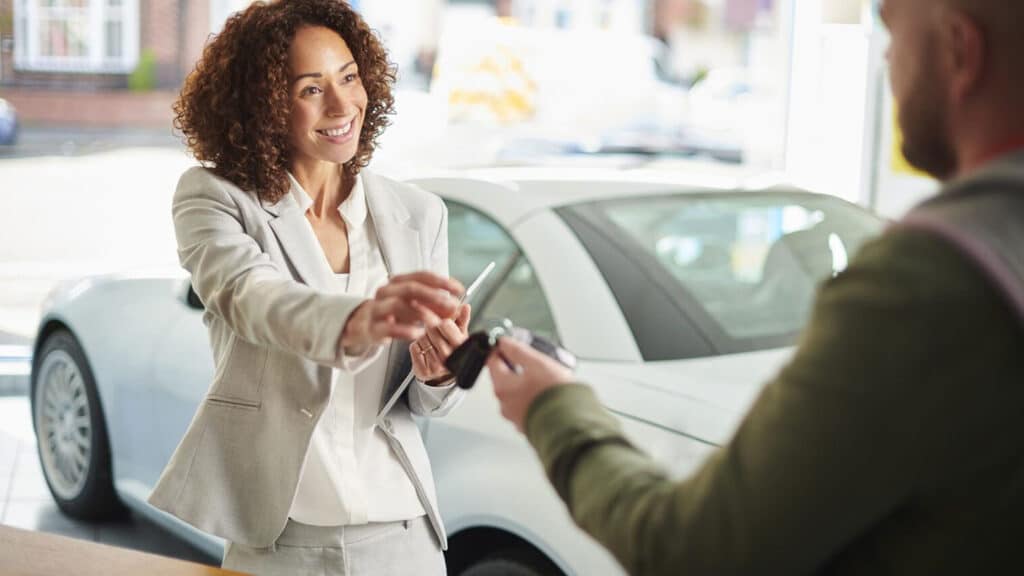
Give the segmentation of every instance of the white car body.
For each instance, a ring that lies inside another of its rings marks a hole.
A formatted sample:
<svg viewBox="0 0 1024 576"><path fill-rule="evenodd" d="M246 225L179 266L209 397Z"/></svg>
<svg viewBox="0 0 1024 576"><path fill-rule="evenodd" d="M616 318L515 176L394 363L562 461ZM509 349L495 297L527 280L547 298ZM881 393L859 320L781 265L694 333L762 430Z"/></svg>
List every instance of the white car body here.
<svg viewBox="0 0 1024 576"><path fill-rule="evenodd" d="M592 385L608 409L620 416L629 436L678 476L690 474L717 446L727 441L764 384L771 379L792 353L788 347L691 359L645 362L616 297L580 239L553 210L562 205L591 200L653 194L743 190L743 181L685 182L662 175L649 178L613 174L559 176L549 172L498 171L478 176L444 176L414 181L449 201L476 209L500 224L528 258L548 302L562 345L579 356L578 378ZM115 491L122 502L217 556L223 543L153 509L145 501L211 382L214 367L200 310L187 305L188 279L182 272L159 276L108 276L67 283L54 292L46 304L37 346L57 327L72 331L89 361L106 419ZM420 421L436 479L440 509L451 539L453 553L479 555L481 546L527 545L540 552L565 574L619 574L622 570L611 556L575 526L552 489L529 445L499 413L486 370L460 407L448 417Z"/></svg>

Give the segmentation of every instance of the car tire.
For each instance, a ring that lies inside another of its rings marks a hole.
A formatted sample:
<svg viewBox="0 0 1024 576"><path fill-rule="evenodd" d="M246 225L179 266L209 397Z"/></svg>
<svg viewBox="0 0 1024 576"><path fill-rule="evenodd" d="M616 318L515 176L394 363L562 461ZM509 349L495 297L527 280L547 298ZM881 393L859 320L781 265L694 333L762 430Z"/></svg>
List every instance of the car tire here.
<svg viewBox="0 0 1024 576"><path fill-rule="evenodd" d="M64 329L48 335L34 358L31 379L31 399L33 420L40 462L47 485L59 508L67 515L78 519L94 521L124 516L125 509L118 499L113 486L109 444L104 415L91 369L80 345L73 335Z"/></svg>
<svg viewBox="0 0 1024 576"><path fill-rule="evenodd" d="M489 555L474 563L461 572L458 576L563 576L562 572L548 559L538 552L527 548L508 548Z"/></svg>

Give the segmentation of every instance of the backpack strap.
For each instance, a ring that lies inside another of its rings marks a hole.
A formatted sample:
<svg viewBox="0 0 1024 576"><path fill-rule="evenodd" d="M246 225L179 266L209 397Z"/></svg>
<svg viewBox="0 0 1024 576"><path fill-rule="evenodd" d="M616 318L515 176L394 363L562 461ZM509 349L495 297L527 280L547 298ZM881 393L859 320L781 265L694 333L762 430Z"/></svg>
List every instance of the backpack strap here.
<svg viewBox="0 0 1024 576"><path fill-rule="evenodd" d="M906 229L923 231L943 239L976 266L996 289L1003 295L1020 320L1024 323L1024 277L1007 264L1000 250L994 247L986 236L981 236L972 233L971 228L959 225L954 221L933 212L924 210L913 212L895 225L895 229ZM1007 248L1024 254L1024 243ZM1020 222L1022 229L1024 229L1024 222Z"/></svg>
<svg viewBox="0 0 1024 576"><path fill-rule="evenodd" d="M979 171L951 182L937 195L923 202L894 224L893 228L920 230L940 238L949 244L976 266L1011 306L1020 320L1024 324L1024 152L1017 152L994 161Z"/></svg>

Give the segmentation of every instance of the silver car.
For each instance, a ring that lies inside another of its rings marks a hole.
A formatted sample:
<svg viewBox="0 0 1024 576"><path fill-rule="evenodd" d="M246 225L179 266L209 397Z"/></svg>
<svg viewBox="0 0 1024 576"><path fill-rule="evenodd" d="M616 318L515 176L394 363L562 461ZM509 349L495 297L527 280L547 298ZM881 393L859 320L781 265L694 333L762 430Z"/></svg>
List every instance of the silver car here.
<svg viewBox="0 0 1024 576"><path fill-rule="evenodd" d="M492 260L498 266L474 297L474 327L502 317L554 340L578 355L580 379L593 385L607 407L620 417L628 434L680 477L689 473L719 445L727 441L761 387L789 357L793 341L806 322L817 283L843 270L863 243L881 230L882 221L865 210L836 198L784 188L746 187L741 180L713 186L660 176L502 170L412 181L442 196L449 206L450 272L467 284ZM214 371L200 304L181 272L161 277L103 276L64 284L48 298L35 346L30 393L42 467L54 498L67 515L99 519L127 505L216 556L224 543L146 505L146 499L205 393ZM486 371L454 415L420 422L437 481L439 504L450 536L449 573L471 575L618 574L622 569L606 552L574 526L525 440L499 414Z"/></svg>

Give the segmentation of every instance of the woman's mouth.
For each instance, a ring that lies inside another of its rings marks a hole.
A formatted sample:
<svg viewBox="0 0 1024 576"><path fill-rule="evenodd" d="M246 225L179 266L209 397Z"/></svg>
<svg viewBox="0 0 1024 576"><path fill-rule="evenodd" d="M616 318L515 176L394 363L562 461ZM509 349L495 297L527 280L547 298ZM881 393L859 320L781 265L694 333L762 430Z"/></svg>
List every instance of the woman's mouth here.
<svg viewBox="0 0 1024 576"><path fill-rule="evenodd" d="M333 143L342 143L351 139L352 133L352 128L354 123L354 119L342 125L330 128L315 130L318 134L327 140Z"/></svg>

